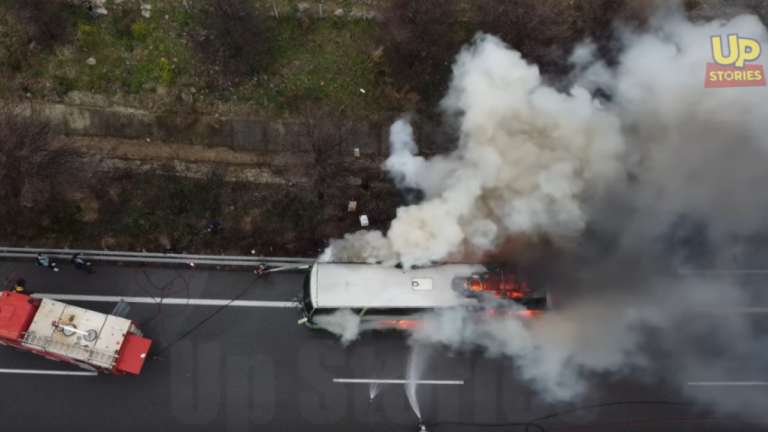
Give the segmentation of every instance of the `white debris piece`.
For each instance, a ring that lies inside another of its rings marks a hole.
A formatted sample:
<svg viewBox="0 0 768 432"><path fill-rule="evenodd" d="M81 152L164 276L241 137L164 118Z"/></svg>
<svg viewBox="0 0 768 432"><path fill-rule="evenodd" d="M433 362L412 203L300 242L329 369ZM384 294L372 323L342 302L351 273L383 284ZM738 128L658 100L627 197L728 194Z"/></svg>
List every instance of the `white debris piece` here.
<svg viewBox="0 0 768 432"><path fill-rule="evenodd" d="M103 15L107 15L108 13L105 7L104 6L105 0L94 0L92 3L93 8L93 12L96 14Z"/></svg>
<svg viewBox="0 0 768 432"><path fill-rule="evenodd" d="M87 64L92 66L96 64L97 63L95 58L91 57L86 61Z"/></svg>
<svg viewBox="0 0 768 432"><path fill-rule="evenodd" d="M366 215L361 215L360 218L360 222L362 227L366 227L370 224Z"/></svg>

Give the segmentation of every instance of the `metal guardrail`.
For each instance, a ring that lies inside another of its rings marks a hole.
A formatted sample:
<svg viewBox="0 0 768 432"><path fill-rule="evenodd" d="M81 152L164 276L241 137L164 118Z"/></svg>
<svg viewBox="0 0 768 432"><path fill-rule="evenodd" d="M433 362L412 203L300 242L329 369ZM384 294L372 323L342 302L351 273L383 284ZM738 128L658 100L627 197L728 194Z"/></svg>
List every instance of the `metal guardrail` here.
<svg viewBox="0 0 768 432"><path fill-rule="evenodd" d="M0 258L27 258L33 260L38 253L43 253L50 258L63 259L69 259L74 253L81 253L84 259L91 261L138 262L168 264L191 264L234 266L250 266L255 267L260 264L275 265L285 265L310 264L315 263L316 259L280 257L233 256L219 255L200 255L167 253L105 251L91 250L63 249L47 249L0 247Z"/></svg>

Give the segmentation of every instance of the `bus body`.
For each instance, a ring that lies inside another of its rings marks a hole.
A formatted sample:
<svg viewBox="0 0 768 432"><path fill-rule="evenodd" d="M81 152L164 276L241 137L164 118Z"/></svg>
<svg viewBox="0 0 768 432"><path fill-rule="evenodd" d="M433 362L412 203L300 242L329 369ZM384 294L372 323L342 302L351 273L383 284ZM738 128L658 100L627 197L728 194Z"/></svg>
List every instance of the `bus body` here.
<svg viewBox="0 0 768 432"><path fill-rule="evenodd" d="M350 311L360 318L361 328L372 329L386 329L409 328L418 324L418 315L424 312L444 308L466 307L514 309L516 314L529 315L545 311L549 305L549 296L546 290L532 288L517 272L497 266L474 264L449 264L405 270L401 268L376 264L354 263L315 263L304 280L302 299L303 323L312 328L324 328L316 322L316 318L343 310ZM510 301L515 303L518 307L504 308L503 305L511 306Z"/></svg>

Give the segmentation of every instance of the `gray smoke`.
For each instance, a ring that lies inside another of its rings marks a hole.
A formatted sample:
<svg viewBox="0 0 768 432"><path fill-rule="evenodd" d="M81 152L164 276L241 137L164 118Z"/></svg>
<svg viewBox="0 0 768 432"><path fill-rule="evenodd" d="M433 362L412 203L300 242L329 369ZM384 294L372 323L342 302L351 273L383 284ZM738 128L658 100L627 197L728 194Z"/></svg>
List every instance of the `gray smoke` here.
<svg viewBox="0 0 768 432"><path fill-rule="evenodd" d="M621 169L617 158L624 147L619 121L592 99L584 88L574 88L569 96L544 85L537 67L529 64L515 51L509 49L495 37L481 35L457 56L450 91L442 103L443 112L460 118L461 139L458 150L451 154L426 160L417 155L411 128L406 119L399 120L391 128L391 154L384 166L400 186L419 188L425 193L425 202L400 208L383 242L379 232L364 231L333 242L323 256L324 260L347 261L363 256L382 262L399 261L406 267L424 265L451 257L460 257L475 251L491 251L509 236L543 234L563 242L576 238L583 232L587 217L582 201L591 193L599 192Z"/></svg>
<svg viewBox="0 0 768 432"><path fill-rule="evenodd" d="M361 318L349 309L341 309L329 315L321 315L314 318L315 323L329 331L339 335L343 344L348 344L357 339L359 335L360 331Z"/></svg>
<svg viewBox="0 0 768 432"><path fill-rule="evenodd" d="M418 150L413 135L413 130L407 118L403 118L392 125L390 129L390 144L391 142L390 154L384 165L385 170L391 173L398 186L402 188L423 188L423 183L419 178L424 169L426 161L423 157L417 156Z"/></svg>
<svg viewBox="0 0 768 432"><path fill-rule="evenodd" d="M482 348L489 354L511 358L543 397L556 401L575 399L588 387L592 373L628 374L643 370L645 376L666 379L687 392L686 381L754 381L768 360L768 342L750 315L733 312L741 308L765 305L768 298L752 288L760 282L730 275L681 276L672 270L705 267L765 266L768 255L759 245L768 235L766 228L768 165L768 100L765 87L705 89L705 65L712 60L710 36L737 33L768 46L768 33L757 17L742 15L728 21L693 24L678 16L659 18L642 34L625 33L618 67L610 67L595 58L595 48L587 43L577 49L572 58L579 70L569 93L559 93L542 82L537 69L494 37L481 35L457 56L452 84L441 108L460 118L461 142L456 153L427 160L416 157L408 121L402 119L392 127L393 157L384 165L399 184L422 188L427 199L421 204L400 208L388 233L360 232L333 243L325 253L328 260L359 256L369 260L419 265L463 254L468 250L492 250L513 236L542 234L568 241L569 247L543 264L551 290L560 301L548 315L525 321L512 317L478 322L461 309L432 313L412 335L415 342L446 344L457 349ZM690 396L724 411L744 413L760 409L761 399L693 388ZM612 96L604 106L590 97L598 89ZM768 57L762 55L756 62L765 66Z"/></svg>

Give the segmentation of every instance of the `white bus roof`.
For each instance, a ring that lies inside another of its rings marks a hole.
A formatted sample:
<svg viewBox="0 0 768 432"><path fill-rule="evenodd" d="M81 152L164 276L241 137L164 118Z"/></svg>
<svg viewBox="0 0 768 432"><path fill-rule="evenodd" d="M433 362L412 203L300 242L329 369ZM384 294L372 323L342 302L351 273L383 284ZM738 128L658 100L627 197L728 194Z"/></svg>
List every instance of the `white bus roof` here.
<svg viewBox="0 0 768 432"><path fill-rule="evenodd" d="M482 265L462 264L450 264L427 268L407 270L376 264L354 264L316 263L310 275L310 293L312 302L316 308L434 308L473 304L477 304L477 300L464 297L452 288L453 277L466 277L486 271Z"/></svg>

